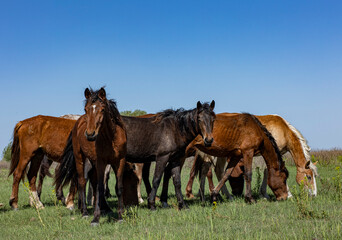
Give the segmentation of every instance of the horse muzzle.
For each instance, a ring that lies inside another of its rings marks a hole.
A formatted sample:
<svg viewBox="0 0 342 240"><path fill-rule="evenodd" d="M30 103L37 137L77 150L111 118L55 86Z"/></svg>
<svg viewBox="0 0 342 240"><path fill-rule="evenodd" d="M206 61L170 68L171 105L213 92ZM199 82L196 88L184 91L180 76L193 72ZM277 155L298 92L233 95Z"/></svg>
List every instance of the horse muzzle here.
<svg viewBox="0 0 342 240"><path fill-rule="evenodd" d="M204 140L204 143L205 147L210 147L212 144L214 140L213 138L207 138L207 136Z"/></svg>
<svg viewBox="0 0 342 240"><path fill-rule="evenodd" d="M96 132L94 131L90 134L87 133L87 129L85 132L86 139L89 141L95 141L97 136Z"/></svg>

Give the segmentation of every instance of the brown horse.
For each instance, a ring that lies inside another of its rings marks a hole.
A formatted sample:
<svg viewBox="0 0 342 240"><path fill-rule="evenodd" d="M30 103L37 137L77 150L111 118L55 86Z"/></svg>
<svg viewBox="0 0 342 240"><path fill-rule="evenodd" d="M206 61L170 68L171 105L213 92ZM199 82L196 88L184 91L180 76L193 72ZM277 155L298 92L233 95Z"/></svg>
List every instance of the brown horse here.
<svg viewBox="0 0 342 240"><path fill-rule="evenodd" d="M215 140L211 147L206 147L200 139L197 139L193 142L191 144L206 153L215 156L228 158L228 167L223 177L217 186L212 190L212 199L214 202L219 191L232 172L234 168L242 158L244 162L246 186L245 196L246 202L254 202L251 192L252 160L254 155L260 154L264 157L268 171L268 183L273 192L278 200L286 199L288 194L287 191L286 180L288 176L288 173L282 160L280 152L273 137L254 115L246 114L242 114L231 116L226 116L218 114L214 125L213 136Z"/></svg>
<svg viewBox="0 0 342 240"><path fill-rule="evenodd" d="M181 191L180 170L181 160L185 153L186 146L199 135L203 140L205 145L208 146L213 142L212 134L212 130L215 114L213 110L215 105L214 100L210 104L197 102L197 108L186 111L183 109L173 110L169 109L159 113L154 117L148 118L126 117L122 116L127 132L127 151L126 160L135 163L148 163L152 161L156 161L156 167L154 175L153 184L149 198L148 206L151 210L155 210L155 195L165 168L168 165L172 173L179 209L186 207ZM62 182L72 178L73 170L71 169L67 175L58 180ZM65 165L72 165L75 160L71 158L64 158L62 163L66 161Z"/></svg>
<svg viewBox="0 0 342 240"><path fill-rule="evenodd" d="M104 173L107 164L110 164L114 170L116 177L116 194L118 198L118 219L122 221L122 216L124 209L123 194L123 175L125 164L126 148L126 130L115 102L106 98L106 91L102 88L96 91L90 90L87 88L84 93L86 99L85 110L86 114L80 117L77 121L73 129L64 152L63 161L58 169L55 177L56 189L66 184L71 179L67 176L76 176L68 166L70 159L76 159L71 161L71 163L76 162L76 168L78 180L79 194L81 205L81 211L83 216L88 216L85 198L85 186L86 182L84 176L84 164L87 157L95 166L95 170L90 178L93 188L96 192L94 217L91 224L94 226L98 225L101 212L101 209L109 212L111 211L104 198Z"/></svg>
<svg viewBox="0 0 342 240"><path fill-rule="evenodd" d="M311 195L316 196L317 194L316 180L317 172L317 167L311 162L309 153L310 149L305 139L300 132L284 119L277 115L266 115L264 116L256 116L259 120L270 132L274 137L280 150L283 155L288 152L290 152L295 163L296 164L297 172L296 180L299 185L302 181L306 185ZM243 190L243 163L241 160L232 173L231 177L229 179L234 195L241 195ZM218 180L221 179L226 161L226 158L217 158L215 170ZM264 197L269 198L266 193L267 173L267 169L265 169L263 183L261 187L260 192ZM194 175L192 171L187 188L187 196L191 196L191 188ZM208 171L208 179L211 186L212 184L211 173L209 172L209 168L207 166L207 170L202 170L205 176ZM226 187L226 186L223 186L222 191L228 198L230 195ZM238 115L235 113L225 113L217 115L231 116ZM204 188L200 190L203 192Z"/></svg>
<svg viewBox="0 0 342 240"><path fill-rule="evenodd" d="M30 204L43 209L43 205L39 199L36 188L36 180L38 171L42 160L45 155L54 161L60 162L68 136L76 121L61 118L40 115L23 120L16 124L13 135L12 154L9 176L13 173L13 181L12 194L9 203L12 208L16 210L18 209L18 189L20 180L24 177L24 173L28 163L31 163L27 176L28 178L30 190Z"/></svg>

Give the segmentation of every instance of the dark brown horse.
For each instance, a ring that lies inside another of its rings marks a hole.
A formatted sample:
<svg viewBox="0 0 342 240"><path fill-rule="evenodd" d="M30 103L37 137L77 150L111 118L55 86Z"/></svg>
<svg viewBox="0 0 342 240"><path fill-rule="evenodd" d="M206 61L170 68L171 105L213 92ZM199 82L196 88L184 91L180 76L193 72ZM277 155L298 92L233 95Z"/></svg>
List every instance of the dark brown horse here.
<svg viewBox="0 0 342 240"><path fill-rule="evenodd" d="M63 186L71 180L70 176L76 176L71 167L75 166L78 178L79 196L81 204L81 210L83 217L88 215L85 198L85 186L86 182L84 176L84 164L87 157L93 163L95 170L90 179L93 187L96 192L94 217L92 221L92 225L97 225L99 221L101 210L111 211L106 202L104 196L104 186L103 182L106 165L110 164L114 170L116 177L116 194L118 198L118 219L122 221L122 216L124 209L123 194L123 174L125 165L126 145L126 134L125 127L115 103L113 100L107 100L104 87L97 91L90 90L87 88L84 93L86 98L85 109L86 114L80 117L77 121L73 129L64 152L63 161L57 171L55 179L56 189Z"/></svg>
<svg viewBox="0 0 342 240"><path fill-rule="evenodd" d="M42 160L44 156L48 156L52 161L60 162L68 136L76 121L60 118L40 115L23 120L16 124L13 136L12 152L11 165L9 175L13 174L13 181L12 194L9 201L10 205L13 209L18 209L18 189L20 180L24 177L25 170L30 162L30 167L27 175L30 187L30 204L43 209L43 205L39 199L36 188L36 180L38 171Z"/></svg>

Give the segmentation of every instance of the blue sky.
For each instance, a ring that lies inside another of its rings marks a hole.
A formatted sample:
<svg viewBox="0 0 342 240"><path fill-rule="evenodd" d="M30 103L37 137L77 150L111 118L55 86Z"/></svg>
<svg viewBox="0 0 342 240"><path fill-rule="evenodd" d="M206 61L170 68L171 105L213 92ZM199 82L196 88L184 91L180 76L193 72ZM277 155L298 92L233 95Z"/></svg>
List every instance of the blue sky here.
<svg viewBox="0 0 342 240"><path fill-rule="evenodd" d="M105 85L109 97L116 99L120 111L140 109L152 113L168 108L194 108L197 101L216 101L216 112L249 112L255 114L279 114L301 131L312 148L324 149L342 146L342 97L342 1L235 1L36 1L0 1L0 81L1 85L0 150L4 148L11 139L14 126L19 121L39 114L57 116L69 113L83 114L83 90L90 85L95 89Z"/></svg>

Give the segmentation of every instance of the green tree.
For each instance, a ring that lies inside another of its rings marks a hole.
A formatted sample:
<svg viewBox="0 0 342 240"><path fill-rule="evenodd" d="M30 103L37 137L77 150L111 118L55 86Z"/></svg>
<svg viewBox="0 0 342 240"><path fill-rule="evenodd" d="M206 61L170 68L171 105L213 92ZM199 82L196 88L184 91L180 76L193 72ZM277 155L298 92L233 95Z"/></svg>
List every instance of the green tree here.
<svg viewBox="0 0 342 240"><path fill-rule="evenodd" d="M139 116L147 114L147 112L139 109L135 109L137 110L132 111L134 112L130 111L124 111L120 112L121 115L126 116Z"/></svg>
<svg viewBox="0 0 342 240"><path fill-rule="evenodd" d="M11 159L11 152L12 142L11 142L3 149L2 154L2 159L6 161L10 161Z"/></svg>

